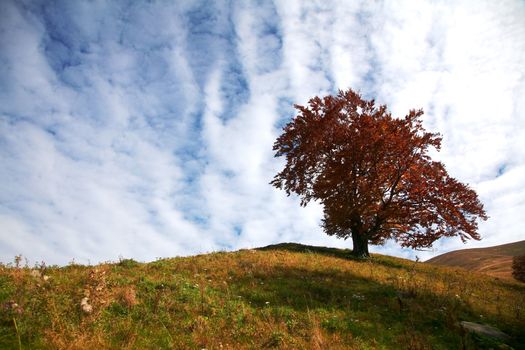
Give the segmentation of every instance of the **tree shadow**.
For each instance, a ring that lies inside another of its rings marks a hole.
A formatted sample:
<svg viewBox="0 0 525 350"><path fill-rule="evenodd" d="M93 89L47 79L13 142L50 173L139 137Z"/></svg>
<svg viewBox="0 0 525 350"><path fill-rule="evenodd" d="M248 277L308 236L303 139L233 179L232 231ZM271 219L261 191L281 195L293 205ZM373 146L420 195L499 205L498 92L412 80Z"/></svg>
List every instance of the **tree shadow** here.
<svg viewBox="0 0 525 350"><path fill-rule="evenodd" d="M284 251L302 253L310 253L317 254L349 260L364 262L368 261L388 267L393 268L408 269L411 267L407 264L414 263L412 260L406 260L406 264L399 263L398 260L403 258L395 258L393 259L387 256L378 254L373 254L368 258L359 258L352 255L352 249L346 249L336 248L317 246L313 246L290 242L288 243L281 243L258 248L254 250L267 251Z"/></svg>
<svg viewBox="0 0 525 350"><path fill-rule="evenodd" d="M431 329L433 338L445 347L449 346L453 348L463 346L465 335L458 322L463 320L483 323L479 316L479 311L449 295L440 295L427 288L415 291L413 295L405 293L392 284L379 282L347 271L323 266L313 269L285 266L275 266L269 271L255 271L252 275L238 276L234 281L237 285L237 293L256 308L289 309L303 314L312 312L322 315L331 313L337 315L337 320L329 317L318 320L328 330L338 330L365 338L373 337L381 343L390 344L398 341L391 338L403 337L405 330L423 336ZM354 259L349 255L351 251L332 248L305 246L293 243L287 243L261 248L258 250L283 250L295 252L310 252L333 256L345 259ZM503 330L515 338L510 344L517 349L525 349L521 344L525 339L513 325L501 325Z"/></svg>
<svg viewBox="0 0 525 350"><path fill-rule="evenodd" d="M352 256L352 250L348 249L344 249L325 247L313 246L296 243L289 242L287 243L281 243L258 248L254 250L267 251L272 251L272 250L293 252L304 253L314 253L328 256L341 258L346 259L359 260Z"/></svg>

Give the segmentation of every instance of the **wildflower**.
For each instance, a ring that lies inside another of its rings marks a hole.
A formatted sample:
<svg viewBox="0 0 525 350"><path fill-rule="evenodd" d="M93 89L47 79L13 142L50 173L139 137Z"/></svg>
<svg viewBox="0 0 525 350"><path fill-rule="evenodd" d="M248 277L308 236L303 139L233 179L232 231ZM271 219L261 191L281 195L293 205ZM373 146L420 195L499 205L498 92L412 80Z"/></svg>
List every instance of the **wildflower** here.
<svg viewBox="0 0 525 350"><path fill-rule="evenodd" d="M33 269L32 271L31 269L30 275L35 278L40 278L41 276L41 272L39 270Z"/></svg>
<svg viewBox="0 0 525 350"><path fill-rule="evenodd" d="M81 301L80 305L83 312L87 314L90 314L93 310L92 304L91 306L88 301L89 301L88 297L84 297Z"/></svg>
<svg viewBox="0 0 525 350"><path fill-rule="evenodd" d="M24 311L23 310L14 300L11 300L4 304L4 309L7 311L11 311L20 314Z"/></svg>
<svg viewBox="0 0 525 350"><path fill-rule="evenodd" d="M359 300L363 300L365 299L364 295L362 295L357 293L355 294L354 295L353 293L352 298Z"/></svg>

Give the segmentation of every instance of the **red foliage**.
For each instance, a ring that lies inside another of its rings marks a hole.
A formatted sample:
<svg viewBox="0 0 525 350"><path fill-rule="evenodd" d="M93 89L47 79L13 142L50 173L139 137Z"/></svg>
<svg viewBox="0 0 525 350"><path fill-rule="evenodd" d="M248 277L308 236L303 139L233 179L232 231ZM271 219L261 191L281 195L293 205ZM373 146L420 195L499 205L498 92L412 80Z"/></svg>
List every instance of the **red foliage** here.
<svg viewBox="0 0 525 350"><path fill-rule="evenodd" d="M393 118L384 105L377 107L374 100L368 101L352 90L338 92L337 96L316 97L310 100L308 106L294 105L299 113L284 129L283 133L274 144L275 157L286 156L286 167L275 176L271 184L280 189L284 189L288 195L295 193L301 197L301 205L306 205L311 199L320 201L324 208L323 227L328 235L335 235L345 239L352 236L355 254L368 256L368 243L381 244L387 239L393 238L405 247L429 247L440 237L459 236L464 242L470 238L479 240L477 218L487 219L483 206L475 192L466 185L449 176L443 164L432 160L428 154L430 147L440 150L441 138L438 134L427 132L422 125L423 110L412 110L402 119Z"/></svg>

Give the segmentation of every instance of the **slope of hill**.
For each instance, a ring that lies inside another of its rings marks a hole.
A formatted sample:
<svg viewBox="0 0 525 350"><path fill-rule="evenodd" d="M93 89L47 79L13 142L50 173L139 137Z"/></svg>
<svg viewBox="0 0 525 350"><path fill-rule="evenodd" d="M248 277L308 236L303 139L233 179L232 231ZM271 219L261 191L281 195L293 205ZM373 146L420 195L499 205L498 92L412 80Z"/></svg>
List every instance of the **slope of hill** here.
<svg viewBox="0 0 525 350"><path fill-rule="evenodd" d="M290 349L452 349L525 348L525 316L522 307L525 303L525 285L476 274L376 254L370 260L354 260L347 250L304 246L296 244L282 244L259 249L212 253L191 257L164 259L149 263L140 263L130 260L91 266L71 265L63 268L40 266L34 268L0 264L0 349L262 349L267 348ZM495 326L510 336L505 345L501 341L468 334L458 325L461 320Z"/></svg>
<svg viewBox="0 0 525 350"><path fill-rule="evenodd" d="M517 242L496 246L484 248L475 248L458 250L446 253L425 261L428 263L439 265L452 266L456 266L464 268L468 270L482 272L496 277L505 278L512 278L512 256L525 255L525 240Z"/></svg>

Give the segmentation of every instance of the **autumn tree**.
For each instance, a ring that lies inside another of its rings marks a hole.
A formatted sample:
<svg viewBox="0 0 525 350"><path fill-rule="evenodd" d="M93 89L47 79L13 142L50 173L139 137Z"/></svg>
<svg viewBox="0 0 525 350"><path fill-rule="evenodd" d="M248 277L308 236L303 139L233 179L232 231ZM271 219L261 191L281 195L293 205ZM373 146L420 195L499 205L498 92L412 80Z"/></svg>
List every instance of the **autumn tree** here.
<svg viewBox="0 0 525 350"><path fill-rule="evenodd" d="M309 101L308 106L294 105L299 114L286 125L274 145L275 157L286 157L286 166L274 178L271 184L287 193L299 195L303 206L312 200L319 201L323 207L324 215L322 226L327 234L346 239L352 237L354 256L369 257L368 244L382 244L388 239L394 239L403 246L415 248L428 247L441 237L459 236L464 243L467 239L479 239L477 219L487 220L487 216L475 191L450 176L441 162L433 161L428 153L430 149L440 150L441 138L439 134L427 132L422 125L423 110L412 110L403 118L394 118L387 110L386 105L376 106L374 100L364 100L356 91L340 91L336 96L315 97Z"/></svg>

